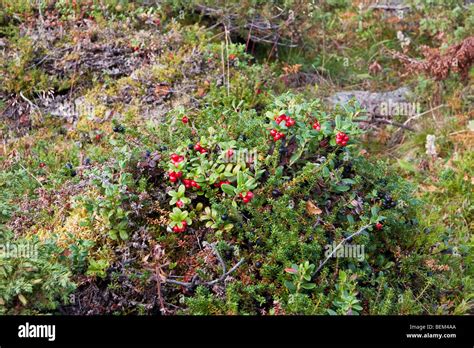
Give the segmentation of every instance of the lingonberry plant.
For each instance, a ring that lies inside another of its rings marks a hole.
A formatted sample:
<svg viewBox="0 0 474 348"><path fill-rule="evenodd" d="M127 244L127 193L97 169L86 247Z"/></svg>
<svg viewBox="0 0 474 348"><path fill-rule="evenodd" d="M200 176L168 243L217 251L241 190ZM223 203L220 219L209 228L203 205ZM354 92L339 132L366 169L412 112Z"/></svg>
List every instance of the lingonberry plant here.
<svg viewBox="0 0 474 348"><path fill-rule="evenodd" d="M311 280L313 273L315 269L315 265L305 261L299 265L293 264L290 268L286 268L285 272L290 274L292 278L292 281L285 281L285 285L291 293L298 293L304 290L313 290L316 286Z"/></svg>
<svg viewBox="0 0 474 348"><path fill-rule="evenodd" d="M243 156L235 156L239 153L234 140L221 142L217 133L213 128L208 128L208 136L201 136L200 141L193 146L180 146L171 154L168 169L169 180L172 185L179 185L178 190L171 190L168 194L172 197L170 204L182 208L189 204L199 196L203 196L209 201L223 201L230 197L233 206L237 208L238 202L245 204L250 202L254 196L253 190L258 186L257 179L265 171L260 169L256 159L252 162L247 162ZM206 213L210 210L205 210L203 221L212 219L212 215ZM187 194L187 190L191 191L194 198ZM224 230L232 229L229 224ZM219 227L213 222L213 228Z"/></svg>
<svg viewBox="0 0 474 348"><path fill-rule="evenodd" d="M187 226L192 224L192 220L189 216L189 212L184 210L184 211L179 208L173 208L173 210L171 214L170 215L170 219L171 221L169 225L173 232L183 232L186 230Z"/></svg>
<svg viewBox="0 0 474 348"><path fill-rule="evenodd" d="M291 166L301 159L307 160L309 156L313 155L328 145L334 146L338 145L342 147L348 145L349 139L349 134L354 136L362 132L353 119L360 114L360 110L356 104L345 110L337 110L335 116L327 113L323 111L320 101L316 99L310 102L304 102L297 99L294 95L286 94L275 99L274 103L266 113L266 117L270 120L268 127L270 134L275 142L282 141L281 147L283 156L289 157L289 166Z"/></svg>

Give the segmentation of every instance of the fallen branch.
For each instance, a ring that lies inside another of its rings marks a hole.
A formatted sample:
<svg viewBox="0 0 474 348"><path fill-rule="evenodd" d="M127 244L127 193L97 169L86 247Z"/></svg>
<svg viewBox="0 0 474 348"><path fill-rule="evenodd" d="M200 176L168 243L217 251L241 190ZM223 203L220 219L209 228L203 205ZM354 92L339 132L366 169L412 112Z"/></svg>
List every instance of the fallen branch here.
<svg viewBox="0 0 474 348"><path fill-rule="evenodd" d="M343 239L334 249L327 257L323 262L321 262L319 266L314 273L313 272L312 279L316 276L316 275L328 261L341 246L346 242L365 231L371 225L365 225L356 232L351 235L350 236Z"/></svg>
<svg viewBox="0 0 474 348"><path fill-rule="evenodd" d="M165 283L177 285L182 286L189 288L192 288L200 285L211 286L219 282L223 281L226 277L232 273L239 267L244 263L245 259L243 257L241 260L228 271L224 273L218 278L211 281L205 282L198 281L195 277L192 282L186 282L176 281L171 279L167 279L166 278Z"/></svg>
<svg viewBox="0 0 474 348"><path fill-rule="evenodd" d="M380 123L387 124L395 126L406 129L410 131L415 132L415 129L404 124L403 124L393 121L385 119L377 119L369 120L356 119L352 120L355 122L370 123Z"/></svg>

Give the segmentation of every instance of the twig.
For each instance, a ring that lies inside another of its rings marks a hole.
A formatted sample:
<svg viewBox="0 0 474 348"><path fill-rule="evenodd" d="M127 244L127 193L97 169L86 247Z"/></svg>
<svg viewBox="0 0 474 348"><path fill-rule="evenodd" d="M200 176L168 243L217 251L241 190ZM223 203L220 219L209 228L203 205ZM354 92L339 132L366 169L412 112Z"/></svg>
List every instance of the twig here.
<svg viewBox="0 0 474 348"><path fill-rule="evenodd" d="M417 114L407 119L403 124L405 127L412 121L421 117L422 116L434 111L440 108L447 106L446 104L441 104L424 112ZM396 135L399 130L398 130L395 133Z"/></svg>
<svg viewBox="0 0 474 348"><path fill-rule="evenodd" d="M404 124L399 123L394 121L383 119L364 120L360 119L355 119L352 121L356 122L369 123L380 123L387 124L395 126L406 129L410 131L415 132L415 129L412 128Z"/></svg>
<svg viewBox="0 0 474 348"><path fill-rule="evenodd" d="M226 80L225 68L224 51L224 43L222 43L221 46L221 54L222 70L223 83L225 86Z"/></svg>
<svg viewBox="0 0 474 348"><path fill-rule="evenodd" d="M210 286L222 281L229 275L235 271L240 265L244 263L245 259L243 257L241 260L228 271L223 274L218 278L211 281L205 282L194 281L190 282L185 282L177 281L169 279L166 279L165 282L166 283L182 286L190 288L200 285L203 285Z"/></svg>
<svg viewBox="0 0 474 348"><path fill-rule="evenodd" d="M406 125L411 121L416 119L426 114L434 111L440 108L447 106L446 104L441 104L422 113L418 114L415 115L411 117L404 122L404 125Z"/></svg>
<svg viewBox="0 0 474 348"><path fill-rule="evenodd" d="M379 4L375 4L370 6L369 5L369 9L375 9L390 10L394 10L398 11L408 9L412 8L411 7L407 5L387 5Z"/></svg>
<svg viewBox="0 0 474 348"><path fill-rule="evenodd" d="M44 186L38 178L31 173L28 169L24 167L21 163L17 162L19 166L23 168L27 173L39 183L42 188L44 188Z"/></svg>
<svg viewBox="0 0 474 348"><path fill-rule="evenodd" d="M39 113L40 109L40 108L30 100L26 97L23 94L21 90L20 93L19 93L22 99L26 101L30 106L31 107L38 110Z"/></svg>
<svg viewBox="0 0 474 348"><path fill-rule="evenodd" d="M166 308L164 304L164 300L162 295L161 286L161 279L160 275L161 265L157 261L155 268L155 276L156 280L157 292L159 300L160 306L160 311L164 314L166 310Z"/></svg>
<svg viewBox="0 0 474 348"><path fill-rule="evenodd" d="M230 68L229 55L228 46L229 44L228 39L228 35L229 33L226 25L224 23L225 34L226 50L227 68L227 94L229 97L230 93Z"/></svg>
<svg viewBox="0 0 474 348"><path fill-rule="evenodd" d="M336 247L319 266L313 274L312 277L313 279L316 275L328 261L341 246L346 242L356 236L360 234L367 229L371 225L365 225L356 232L351 235L350 236L343 239Z"/></svg>

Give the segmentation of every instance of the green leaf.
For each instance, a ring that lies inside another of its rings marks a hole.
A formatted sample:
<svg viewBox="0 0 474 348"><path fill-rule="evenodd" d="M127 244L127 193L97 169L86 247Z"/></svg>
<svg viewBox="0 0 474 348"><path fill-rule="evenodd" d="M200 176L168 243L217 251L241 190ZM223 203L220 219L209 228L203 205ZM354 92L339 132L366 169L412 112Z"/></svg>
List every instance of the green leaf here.
<svg viewBox="0 0 474 348"><path fill-rule="evenodd" d="M121 239L123 240L127 240L128 238L128 233L124 230L120 230L119 233Z"/></svg>
<svg viewBox="0 0 474 348"><path fill-rule="evenodd" d="M296 287L293 283L289 281L285 281L284 283L287 288L288 288L290 292L294 292L296 291Z"/></svg>
<svg viewBox="0 0 474 348"><path fill-rule="evenodd" d="M326 178L330 176L330 171L328 167L326 166L325 165L322 169L322 175L325 179Z"/></svg>
<svg viewBox="0 0 474 348"><path fill-rule="evenodd" d="M348 219L349 224L351 224L351 225L355 223L355 221L352 215L346 215L347 221Z"/></svg>
<svg viewBox="0 0 474 348"><path fill-rule="evenodd" d="M310 290L315 288L316 286L316 284L312 283L305 283L301 285L301 287L307 290Z"/></svg>
<svg viewBox="0 0 474 348"><path fill-rule="evenodd" d="M335 118L335 126L337 130L340 130L342 125L341 120L341 116L339 115L338 114Z"/></svg>
<svg viewBox="0 0 474 348"><path fill-rule="evenodd" d="M337 185L335 188L336 191L341 192L345 192L351 189L350 188L350 187L345 185Z"/></svg>
<svg viewBox="0 0 474 348"><path fill-rule="evenodd" d="M371 212L372 216L376 217L378 214L378 208L377 206L373 206L371 209Z"/></svg>
<svg viewBox="0 0 474 348"><path fill-rule="evenodd" d="M235 195L235 187L231 185L227 184L223 184L221 187L224 192L225 193L232 196Z"/></svg>

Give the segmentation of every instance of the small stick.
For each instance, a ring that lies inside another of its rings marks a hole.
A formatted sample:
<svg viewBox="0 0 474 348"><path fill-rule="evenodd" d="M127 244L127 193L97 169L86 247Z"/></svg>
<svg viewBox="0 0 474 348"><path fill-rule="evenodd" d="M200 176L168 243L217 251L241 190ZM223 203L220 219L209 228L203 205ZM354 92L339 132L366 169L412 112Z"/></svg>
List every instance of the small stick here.
<svg viewBox="0 0 474 348"><path fill-rule="evenodd" d="M17 162L25 171L39 183L42 188L44 188L44 186L39 179L35 176L29 171L28 170L28 169L24 167L21 163Z"/></svg>
<svg viewBox="0 0 474 348"><path fill-rule="evenodd" d="M371 121L367 120L354 119L353 121L355 122L372 123L380 123L392 125L409 130L410 131L414 132L416 131L412 128L404 124L399 123L397 122L384 119L376 119Z"/></svg>
<svg viewBox="0 0 474 348"><path fill-rule="evenodd" d="M240 265L244 263L245 259L243 257L241 260L228 271L218 278L208 282L183 282L170 279L166 279L165 282L166 283L183 286L188 288L200 285L205 285L210 286L222 281L229 275L237 269Z"/></svg>
<svg viewBox="0 0 474 348"><path fill-rule="evenodd" d="M367 229L371 225L365 225L356 232L351 235L350 236L343 239L336 247L327 257L319 266L315 272L313 273L312 277L313 279L316 275L322 268L333 255L343 244L352 238L360 234Z"/></svg>

